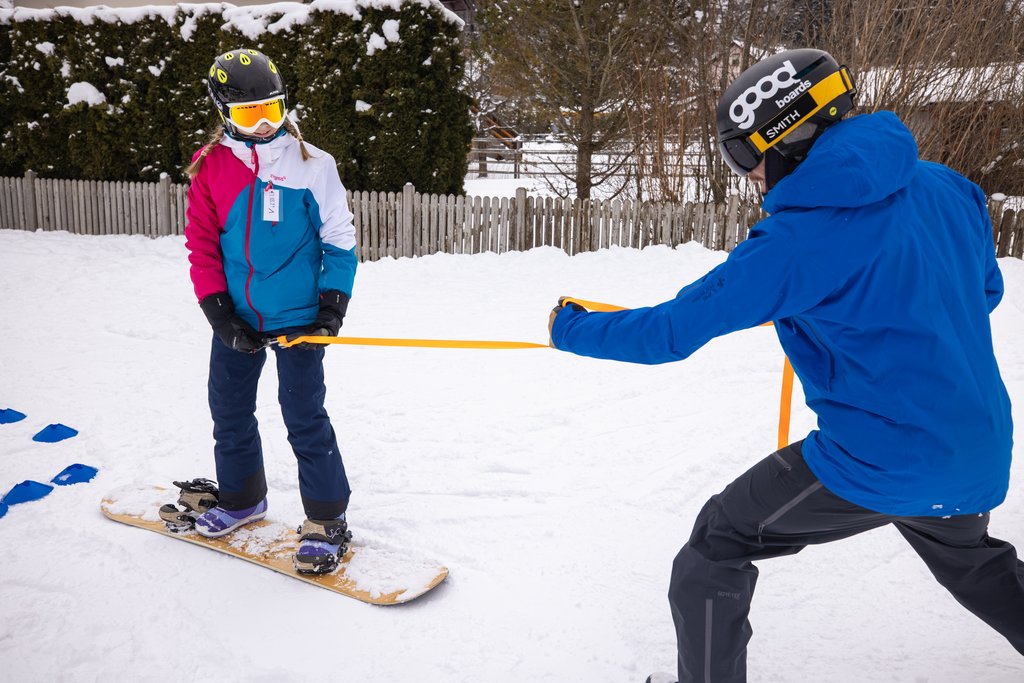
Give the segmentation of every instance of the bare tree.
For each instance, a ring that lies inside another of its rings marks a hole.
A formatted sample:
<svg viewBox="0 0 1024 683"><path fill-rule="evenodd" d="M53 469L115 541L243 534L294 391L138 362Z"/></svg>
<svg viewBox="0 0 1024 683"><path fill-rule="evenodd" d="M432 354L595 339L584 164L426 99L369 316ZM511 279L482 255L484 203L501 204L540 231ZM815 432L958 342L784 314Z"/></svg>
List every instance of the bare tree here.
<svg viewBox="0 0 1024 683"><path fill-rule="evenodd" d="M624 163L633 153L626 134L627 114L634 105L640 75L651 68L663 27L654 19L660 15L650 9L658 3L639 0L485 0L480 5L481 41L485 52L490 55L490 81L495 92L506 99L524 102L559 126L575 151L574 163L563 172L575 190L576 198L589 199L592 188L622 174Z"/></svg>
<svg viewBox="0 0 1024 683"><path fill-rule="evenodd" d="M687 199L720 202L730 193L745 189L718 154L715 112L718 99L734 78L752 63L775 50L767 47L777 45L781 29L780 17L770 5L762 0L694 0L674 6L669 31L664 41L666 55L657 61L664 67L640 80L642 88L640 102L630 119L630 130L640 151L636 185L638 196L676 201Z"/></svg>
<svg viewBox="0 0 1024 683"><path fill-rule="evenodd" d="M940 0L830 0L820 8L822 15L804 14L818 42L808 46L824 48L851 67L860 84L859 106L864 111L890 110L900 115L916 135L921 157L947 164L992 191L1024 192L1024 156L1017 141L1024 139L1024 79L1022 33L1023 0L994 1Z"/></svg>
<svg viewBox="0 0 1024 683"><path fill-rule="evenodd" d="M752 62L785 48L812 47L826 49L858 75L860 111L892 110L899 114L916 134L922 158L946 163L992 191L1024 195L1024 82L1022 36L1023 0L973 2L968 0L695 0L678 18L666 43L677 55L661 73L648 74L642 81L641 102L631 117L631 132L641 153L636 188L644 196L677 200L683 197L717 201L744 187L723 164L716 148L715 105L727 85Z"/></svg>
<svg viewBox="0 0 1024 683"><path fill-rule="evenodd" d="M643 199L722 201L730 194L748 189L724 164L718 152L714 112L720 95L739 73L758 60L785 48L810 47L825 49L850 68L859 82L859 111L894 110L917 136L921 158L947 163L991 192L1024 195L1024 0L655 0L647 3L588 0L488 0L483 3L494 88L505 99L516 99L540 120L561 121L576 150L576 159L564 170L578 197L589 197L591 188L622 172L611 150L631 155L629 194Z"/></svg>

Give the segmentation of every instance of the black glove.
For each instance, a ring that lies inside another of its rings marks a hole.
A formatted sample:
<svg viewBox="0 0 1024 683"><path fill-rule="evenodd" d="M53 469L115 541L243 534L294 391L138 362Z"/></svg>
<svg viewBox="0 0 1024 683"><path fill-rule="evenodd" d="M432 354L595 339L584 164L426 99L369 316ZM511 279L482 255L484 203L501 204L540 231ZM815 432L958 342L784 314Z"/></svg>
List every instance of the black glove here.
<svg viewBox="0 0 1024 683"><path fill-rule="evenodd" d="M233 302L227 293L219 293L208 296L200 302L200 306L214 331L223 343L229 348L240 352L253 353L263 348L265 344L261 335L236 313Z"/></svg>
<svg viewBox="0 0 1024 683"><path fill-rule="evenodd" d="M553 327L555 320L560 312L567 306L572 309L579 312L586 312L586 308L567 297L559 297L557 306L553 308L549 316L549 321L548 325L549 333L549 345L554 347L552 336Z"/></svg>
<svg viewBox="0 0 1024 683"><path fill-rule="evenodd" d="M350 297L346 294L338 290L328 290L321 293L319 311L317 316L313 323L302 332L290 334L286 337L289 341L302 336L336 336L342 325ZM322 344L303 342L288 348L312 349L322 347Z"/></svg>

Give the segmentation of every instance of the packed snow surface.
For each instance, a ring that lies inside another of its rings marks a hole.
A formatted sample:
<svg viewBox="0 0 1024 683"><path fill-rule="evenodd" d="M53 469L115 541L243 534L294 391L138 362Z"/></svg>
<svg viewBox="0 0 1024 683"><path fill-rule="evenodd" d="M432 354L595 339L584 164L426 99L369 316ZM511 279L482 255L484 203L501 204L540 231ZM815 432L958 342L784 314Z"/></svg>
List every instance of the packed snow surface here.
<svg viewBox="0 0 1024 683"><path fill-rule="evenodd" d="M307 681L312 670L325 680L427 683L639 683L652 671L673 669L675 641L665 597L671 562L703 503L775 446L782 353L770 328L753 329L715 340L686 361L654 368L587 359L548 349L488 351L335 346L327 351L328 405L355 492L348 515L355 535L436 559L449 567L452 576L433 593L404 607L373 608L241 561L109 521L98 510L102 495L119 487L214 475L206 387L210 331L192 295L183 238L105 237L0 231L0 308L6 338L0 358L0 406L27 414L21 422L0 425L0 494L24 479L46 481L76 461L101 469L92 482L57 488L43 500L13 506L0 521L0 681ZM894 529L886 528L762 564L748 661L751 682L1019 683L1024 677L1023 659L1002 639L948 596ZM615 249L569 257L551 248L500 255L444 255L362 264L343 335L546 342L548 312L560 294L636 307L663 301L726 257L691 243L678 248ZM273 516L289 524L301 522L296 470L277 405L272 353L257 399ZM1002 259L1007 295L992 317L996 349L1019 425L1024 417L1024 262ZM1009 500L993 513L991 534L1024 546L1024 451L1017 447ZM32 442L31 434L56 421L77 428L79 436L54 444ZM792 434L799 438L814 425L797 392Z"/></svg>

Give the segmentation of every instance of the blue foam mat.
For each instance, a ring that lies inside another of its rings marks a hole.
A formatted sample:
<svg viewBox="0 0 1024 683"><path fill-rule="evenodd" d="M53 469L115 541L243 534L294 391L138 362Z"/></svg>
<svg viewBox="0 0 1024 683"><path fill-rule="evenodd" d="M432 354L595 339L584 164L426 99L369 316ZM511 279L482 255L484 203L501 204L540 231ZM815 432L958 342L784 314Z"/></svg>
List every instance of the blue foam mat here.
<svg viewBox="0 0 1024 683"><path fill-rule="evenodd" d="M4 503L0 502L0 518L1 518L6 514L8 509L8 505Z"/></svg>
<svg viewBox="0 0 1024 683"><path fill-rule="evenodd" d="M0 424L4 424L13 423L25 419L26 415L16 410L4 408L6 409L0 409Z"/></svg>
<svg viewBox="0 0 1024 683"><path fill-rule="evenodd" d="M63 424L57 423L49 425L32 437L32 441L51 443L58 442L76 436L78 431Z"/></svg>
<svg viewBox="0 0 1024 683"><path fill-rule="evenodd" d="M54 489L50 485L30 480L26 480L14 486L8 493L4 495L1 502L8 506L40 499L49 494Z"/></svg>
<svg viewBox="0 0 1024 683"><path fill-rule="evenodd" d="M98 472L98 469L84 464L76 463L67 467L54 477L51 482L57 485L62 486L70 485L78 483L87 482L94 478Z"/></svg>

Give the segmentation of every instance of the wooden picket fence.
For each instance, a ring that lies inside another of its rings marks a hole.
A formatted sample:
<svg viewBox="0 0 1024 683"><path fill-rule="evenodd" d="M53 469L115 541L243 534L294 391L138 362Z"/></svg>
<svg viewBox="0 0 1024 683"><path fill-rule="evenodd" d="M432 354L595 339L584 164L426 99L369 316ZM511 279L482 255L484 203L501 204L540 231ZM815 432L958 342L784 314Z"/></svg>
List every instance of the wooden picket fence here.
<svg viewBox="0 0 1024 683"><path fill-rule="evenodd" d="M469 253L521 251L540 246L554 246L572 254L615 246L640 248L654 244L676 245L693 240L711 248L729 250L745 238L749 226L761 217L760 207L734 199L724 205L682 204L620 200L582 200L529 196L521 187L514 197L492 197L419 194L408 184L402 192L349 192L350 207L355 215L361 259L371 261L386 257L417 256L435 253Z"/></svg>
<svg viewBox="0 0 1024 683"><path fill-rule="evenodd" d="M671 203L624 200L579 200L527 195L523 188L513 197L490 197L420 194L409 184L400 192L348 192L349 205L354 214L360 260L372 261L388 257L411 257L441 252L457 254L520 251L540 246L554 246L572 254L615 246L638 248L656 244L673 246L692 241L712 249L730 251L745 238L749 227L763 216L759 206L734 197L724 204ZM41 179L30 171L22 178L0 178L0 229L59 230L88 235L144 235L152 237L184 234L188 185L172 184L167 177L156 183L142 183ZM1004 210L1001 202L990 202L994 237L998 256L1024 257L1024 212Z"/></svg>

